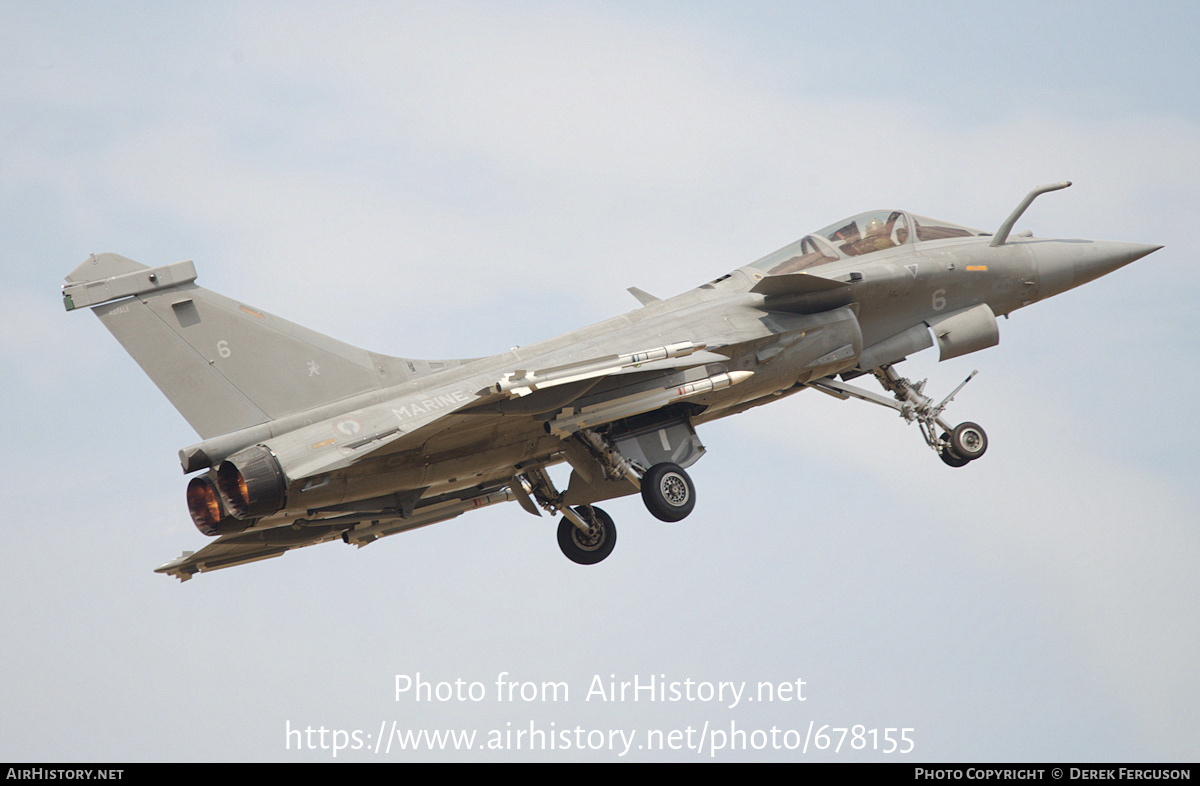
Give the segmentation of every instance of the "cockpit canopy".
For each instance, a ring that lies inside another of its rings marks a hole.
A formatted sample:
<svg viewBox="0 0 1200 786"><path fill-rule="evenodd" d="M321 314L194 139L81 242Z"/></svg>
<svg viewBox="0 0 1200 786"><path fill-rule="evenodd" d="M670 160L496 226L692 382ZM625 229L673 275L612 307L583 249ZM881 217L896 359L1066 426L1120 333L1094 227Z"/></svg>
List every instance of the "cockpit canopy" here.
<svg viewBox="0 0 1200 786"><path fill-rule="evenodd" d="M749 265L768 275L791 273L851 257L861 256L910 243L986 235L990 234L973 229L900 211L883 210L863 213L835 223Z"/></svg>

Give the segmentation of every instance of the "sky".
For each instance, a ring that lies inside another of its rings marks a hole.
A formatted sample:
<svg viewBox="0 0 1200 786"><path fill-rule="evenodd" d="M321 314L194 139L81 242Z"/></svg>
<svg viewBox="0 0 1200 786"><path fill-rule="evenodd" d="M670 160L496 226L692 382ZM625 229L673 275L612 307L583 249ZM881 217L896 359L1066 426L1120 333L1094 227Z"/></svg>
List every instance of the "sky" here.
<svg viewBox="0 0 1200 786"><path fill-rule="evenodd" d="M8 423L0 511L0 761L115 761L1195 761L1200 754L1200 553L1196 390L1200 344L1193 230L1200 210L1200 64L1193 41L1200 17L1195 3L433 2L0 3L0 342ZM943 363L926 351L898 367L939 398L979 368L947 413L988 429L988 456L950 470L893 411L807 392L700 429L708 454L691 469L700 501L685 523L661 524L633 497L606 503L621 540L602 565L577 567L558 552L553 521L504 504L358 549L332 543L177 583L152 568L206 542L188 519L176 450L199 439L93 316L62 311L61 279L92 252L112 251L153 266L194 259L201 285L353 344L405 358L479 357L636 309L629 285L665 298L710 280L849 214L893 207L993 231L1032 186L1065 179L1074 187L1040 197L1016 226L1039 235L1162 244L1164 249L1114 274L1000 320L1000 346Z"/></svg>

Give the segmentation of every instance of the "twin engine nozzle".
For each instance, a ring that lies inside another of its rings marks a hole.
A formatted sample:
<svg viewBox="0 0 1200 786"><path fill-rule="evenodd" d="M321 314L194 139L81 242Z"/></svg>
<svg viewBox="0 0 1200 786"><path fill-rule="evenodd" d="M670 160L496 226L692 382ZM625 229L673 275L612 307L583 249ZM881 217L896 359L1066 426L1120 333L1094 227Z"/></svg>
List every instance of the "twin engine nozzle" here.
<svg viewBox="0 0 1200 786"><path fill-rule="evenodd" d="M214 473L195 477L189 482L186 495L190 514L197 528L208 537L243 531L256 519L274 513L283 507L286 488L286 479L277 459L267 447L259 445L234 454L221 463Z"/></svg>

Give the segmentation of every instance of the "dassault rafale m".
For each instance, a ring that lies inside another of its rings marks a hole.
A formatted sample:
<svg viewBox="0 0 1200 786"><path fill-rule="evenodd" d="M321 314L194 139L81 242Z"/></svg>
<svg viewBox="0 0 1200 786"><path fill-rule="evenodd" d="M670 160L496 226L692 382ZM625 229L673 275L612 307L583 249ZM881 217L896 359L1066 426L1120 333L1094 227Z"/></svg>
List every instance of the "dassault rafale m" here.
<svg viewBox="0 0 1200 786"><path fill-rule="evenodd" d="M90 307L203 440L178 452L188 482L186 502L197 529L216 540L155 569L185 581L195 574L278 556L289 550L336 539L357 546L504 501L515 501L532 515L561 514L556 537L565 556L580 564L597 564L613 551L617 529L597 502L639 492L652 516L671 523L686 518L697 502L687 469L705 453L695 427L807 389L891 407L919 431L936 456L953 468L983 457L989 440L979 424L946 422L943 410L968 380L938 402L895 370L896 363L937 343L942 361L998 344L997 318L1107 274L1160 248L1145 244L1037 238L1010 230L1037 195L1069 186L1065 181L1032 190L993 234L893 209L846 218L741 268L667 300L630 287L641 308L565 335L491 357L462 360L419 360L381 355L345 344L200 287L191 260L150 268L113 253L95 254L69 274L62 293L67 310ZM572 468L566 489L556 488L546 469L564 461ZM848 383L872 375L889 396Z"/></svg>

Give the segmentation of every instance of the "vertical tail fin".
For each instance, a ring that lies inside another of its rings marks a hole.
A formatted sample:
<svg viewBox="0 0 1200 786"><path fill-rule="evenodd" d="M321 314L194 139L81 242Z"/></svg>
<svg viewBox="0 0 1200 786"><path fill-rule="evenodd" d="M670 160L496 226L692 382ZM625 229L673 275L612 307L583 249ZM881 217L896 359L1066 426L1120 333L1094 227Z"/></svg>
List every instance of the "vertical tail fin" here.
<svg viewBox="0 0 1200 786"><path fill-rule="evenodd" d="M89 306L201 437L207 439L370 390L392 385L444 365L382 356L354 347L196 286L194 265L189 261L152 269L116 254L95 254L68 275L62 292L67 310Z"/></svg>

